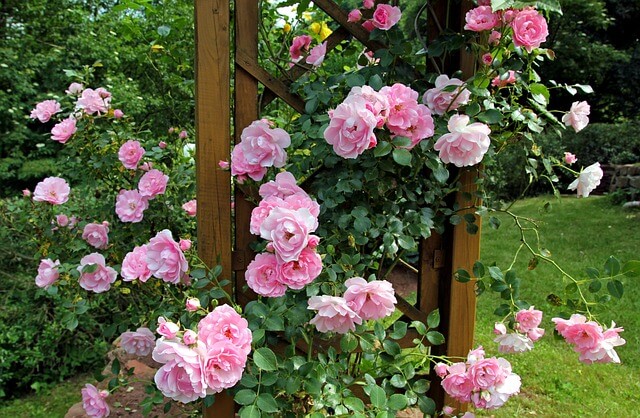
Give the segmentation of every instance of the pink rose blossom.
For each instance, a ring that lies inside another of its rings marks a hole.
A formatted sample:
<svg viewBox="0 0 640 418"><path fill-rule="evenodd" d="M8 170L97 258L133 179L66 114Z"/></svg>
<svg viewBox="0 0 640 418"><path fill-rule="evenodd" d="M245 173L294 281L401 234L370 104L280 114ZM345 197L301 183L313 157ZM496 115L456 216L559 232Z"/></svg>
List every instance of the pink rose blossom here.
<svg viewBox="0 0 640 418"><path fill-rule="evenodd" d="M245 279L249 288L259 295L267 297L279 297L285 294L287 286L279 281L278 264L275 254L269 253L262 253L256 255L253 261L250 262L245 273Z"/></svg>
<svg viewBox="0 0 640 418"><path fill-rule="evenodd" d="M445 377L446 376L448 372L449 366L443 363L438 363L434 366L434 370L437 375L441 378Z"/></svg>
<svg viewBox="0 0 640 418"><path fill-rule="evenodd" d="M178 243L174 241L171 231L165 229L152 238L147 246L147 254L146 259L148 267L154 277L161 279L166 282L178 284L189 268L188 263Z"/></svg>
<svg viewBox="0 0 640 418"><path fill-rule="evenodd" d="M46 100L37 104L35 108L31 111L30 118L33 119L38 119L40 122L45 123L49 121L53 115L61 111L61 107L59 103L55 100Z"/></svg>
<svg viewBox="0 0 640 418"><path fill-rule="evenodd" d="M192 199L182 205L182 209L186 212L188 216L195 217L197 212L197 203L196 199Z"/></svg>
<svg viewBox="0 0 640 418"><path fill-rule="evenodd" d="M246 180L247 176L256 181L261 181L268 169L258 164L250 164L245 157L243 148L238 144L233 149L231 157L231 175L235 177L239 183L243 183Z"/></svg>
<svg viewBox="0 0 640 418"><path fill-rule="evenodd" d="M70 224L68 223L70 222L68 216L64 214L60 214L56 215L56 222L58 226L63 227L64 227Z"/></svg>
<svg viewBox="0 0 640 418"><path fill-rule="evenodd" d="M139 356L145 356L151 353L155 345L155 341L156 339L154 333L149 328L143 327L139 327L135 332L127 331L121 334L120 340L121 342L121 346L125 352Z"/></svg>
<svg viewBox="0 0 640 418"><path fill-rule="evenodd" d="M250 125L242 130L241 141L236 147L240 147L247 164L263 167L282 167L286 162L287 156L285 150L292 142L288 133L282 129L278 128L272 128L269 122L263 119L255 121Z"/></svg>
<svg viewBox="0 0 640 418"><path fill-rule="evenodd" d="M276 254L282 262L296 261L303 249L307 247L310 232L314 232L318 225L317 218L312 215L308 209L304 208L295 210L277 207L272 209L269 215L262 223L260 227L260 236L264 239L271 241Z"/></svg>
<svg viewBox="0 0 640 418"><path fill-rule="evenodd" d="M82 237L87 243L95 248L100 249L107 249L109 242L108 234L109 230L107 221L100 223L92 223L85 225L83 230Z"/></svg>
<svg viewBox="0 0 640 418"><path fill-rule="evenodd" d="M299 290L317 278L322 270L322 260L319 254L308 248L304 248L296 261L290 261L278 265L278 273L277 277L280 282L292 289Z"/></svg>
<svg viewBox="0 0 640 418"><path fill-rule="evenodd" d="M123 260L121 270L121 275L124 281L130 281L139 280L144 283L151 277L151 272L147 264L147 248L146 244L141 246L137 246L130 252L126 254Z"/></svg>
<svg viewBox="0 0 640 418"><path fill-rule="evenodd" d="M362 18L362 14L360 10L358 9L354 9L350 12L349 12L347 21L353 23L359 22Z"/></svg>
<svg viewBox="0 0 640 418"><path fill-rule="evenodd" d="M158 317L158 325L156 331L159 334L163 337L169 340L174 339L181 328L176 324L174 322L168 321L163 317Z"/></svg>
<svg viewBox="0 0 640 418"><path fill-rule="evenodd" d="M508 373L505 372L496 358L490 358L479 360L470 365L468 371L469 377L475 388L484 389L488 389L493 386L495 386L503 382Z"/></svg>
<svg viewBox="0 0 640 418"><path fill-rule="evenodd" d="M375 28L374 24L372 19L367 19L369 20L365 20L362 24L362 27L369 32L373 31Z"/></svg>
<svg viewBox="0 0 640 418"><path fill-rule="evenodd" d="M165 141L161 141L158 143L158 147L161 149L165 149L167 147L167 143Z"/></svg>
<svg viewBox="0 0 640 418"><path fill-rule="evenodd" d="M57 177L48 177L37 184L33 193L33 200L39 202L47 202L57 206L68 201L70 191L70 187L64 179Z"/></svg>
<svg viewBox="0 0 640 418"><path fill-rule="evenodd" d="M471 350L470 350L467 356L467 362L468 364L472 364L476 362L485 358L485 351L482 346L480 346L475 349Z"/></svg>
<svg viewBox="0 0 640 418"><path fill-rule="evenodd" d="M120 119L124 117L124 115L123 111L119 109L115 109L114 112L114 118L116 119Z"/></svg>
<svg viewBox="0 0 640 418"><path fill-rule="evenodd" d="M177 343L171 355L165 356L161 353L168 351L168 344L159 339L153 352L153 359L165 364L155 373L154 381L158 389L167 397L183 403L188 403L207 396L206 388L207 389L202 368L202 360L199 352L206 348L197 346L197 350ZM170 357L173 359L165 361L158 360L165 357Z"/></svg>
<svg viewBox="0 0 640 418"><path fill-rule="evenodd" d="M57 124L52 128L51 134L51 139L55 141L65 144L77 130L76 125L76 120L71 117L68 118L63 120Z"/></svg>
<svg viewBox="0 0 640 418"><path fill-rule="evenodd" d="M197 344L197 334L192 330L189 329L185 331L183 335L182 340L184 344L190 346L196 344Z"/></svg>
<svg viewBox="0 0 640 418"><path fill-rule="evenodd" d="M324 139L332 146L335 153L344 158L352 159L356 158L366 150L373 147L378 143L374 131L378 122L376 117L367 107L367 101L362 97L356 95L347 97L335 110L329 112L330 120L329 125L324 132Z"/></svg>
<svg viewBox="0 0 640 418"><path fill-rule="evenodd" d="M490 66L493 62L493 58L491 54L490 53L486 53L482 55L481 59L484 65Z"/></svg>
<svg viewBox="0 0 640 418"><path fill-rule="evenodd" d="M64 92L68 95L79 95L85 87L81 84L76 82L72 82L69 86L67 90Z"/></svg>
<svg viewBox="0 0 640 418"><path fill-rule="evenodd" d="M207 393L218 393L225 389L235 386L241 379L247 360L247 352L227 341L219 341L211 345L207 344L207 350L203 362L203 372L205 382L208 388Z"/></svg>
<svg viewBox="0 0 640 418"><path fill-rule="evenodd" d="M393 133L403 130L407 130L411 126L414 121L417 105L418 93L409 87L399 83L389 86L384 86L379 93L385 96L389 105L389 110L386 125Z"/></svg>
<svg viewBox="0 0 640 418"><path fill-rule="evenodd" d="M260 228L263 222L269 215L272 209L276 207L287 207L287 206L283 199L276 196L270 196L260 201L259 205L252 210L250 222L250 232L255 235L260 235Z"/></svg>
<svg viewBox="0 0 640 418"><path fill-rule="evenodd" d="M111 98L109 93L105 90L100 88L95 90L88 88L81 92L82 93L76 104L76 109L82 109L87 114L91 115L95 113L99 115L107 112L110 105Z"/></svg>
<svg viewBox="0 0 640 418"><path fill-rule="evenodd" d="M516 332L514 333L507 333L504 324L495 324L494 332L498 335L493 341L499 343L498 350L503 353L516 353L528 351L533 349L533 341L527 336Z"/></svg>
<svg viewBox="0 0 640 418"><path fill-rule="evenodd" d="M318 311L315 317L309 323L315 325L317 330L324 333L329 332L335 332L343 335L349 331L355 331L355 324L362 324L362 318L353 311L344 298L324 295L322 296L314 296L308 299L308 309Z"/></svg>
<svg viewBox="0 0 640 418"><path fill-rule="evenodd" d="M506 86L510 84L514 84L517 80L515 71L511 70L508 71L508 72L501 75L493 78L491 84L492 86L501 88Z"/></svg>
<svg viewBox="0 0 640 418"><path fill-rule="evenodd" d="M520 392L521 380L519 376L510 372L510 365L509 366L509 373L502 383L486 390L477 390L472 393L471 401L476 408L483 409L495 409L501 407L509 398L511 396ZM509 364L506 360L501 358L497 360L505 364Z"/></svg>
<svg viewBox="0 0 640 418"><path fill-rule="evenodd" d="M105 399L109 396L109 392L105 390L99 391L96 387L91 384L86 384L81 391L82 397L82 405L85 412L90 418L101 418L109 416L110 412L109 406Z"/></svg>
<svg viewBox="0 0 640 418"><path fill-rule="evenodd" d="M498 31L493 30L490 34L488 39L488 43L491 45L498 45L502 36L502 34Z"/></svg>
<svg viewBox="0 0 640 418"><path fill-rule="evenodd" d="M317 45L311 49L309 55L306 57L305 62L310 65L311 65L315 68L319 67L323 63L326 53L327 46L327 42L324 42L318 45Z"/></svg>
<svg viewBox="0 0 640 418"><path fill-rule="evenodd" d="M185 303L185 309L189 312L196 312L201 307L200 300L197 298L188 298Z"/></svg>
<svg viewBox="0 0 640 418"><path fill-rule="evenodd" d="M577 157L573 154L569 152L565 152L564 155L564 160L566 164L570 165L576 162L577 161Z"/></svg>
<svg viewBox="0 0 640 418"><path fill-rule="evenodd" d="M215 344L221 342L225 344L232 344L247 355L251 350L252 334L248 326L247 320L243 318L232 308L228 305L224 304L217 307L205 317L201 319L198 325L198 330L199 340L205 343L207 347L211 347Z"/></svg>
<svg viewBox="0 0 640 418"><path fill-rule="evenodd" d="M508 10L504 10L500 11L503 23L507 24L511 24L515 18L519 11L520 10L514 9L506 9Z"/></svg>
<svg viewBox="0 0 640 418"><path fill-rule="evenodd" d="M468 11L465 16L465 25L463 29L478 32L492 29L500 24L500 19L498 15L492 11L491 6L479 6Z"/></svg>
<svg viewBox="0 0 640 418"><path fill-rule="evenodd" d="M386 96L376 91L370 86L365 85L363 86L356 86L351 89L348 96L358 96L364 98L366 101L366 107L375 115L377 122L376 127L381 128L384 126L389 112L389 103Z"/></svg>
<svg viewBox="0 0 640 418"><path fill-rule="evenodd" d="M346 280L345 285L347 288L343 296L351 308L364 320L374 320L381 319L390 315L395 311L395 305L397 302L392 284L385 280L375 280L368 283L364 278L358 277L354 277Z"/></svg>
<svg viewBox="0 0 640 418"><path fill-rule="evenodd" d="M180 139L186 139L188 136L188 132L185 130L181 130L178 136L179 136Z"/></svg>
<svg viewBox="0 0 640 418"><path fill-rule="evenodd" d="M54 261L48 258L41 260L38 269L38 273L35 279L36 286L43 288L47 288L53 284L59 277L58 267L61 265L59 260Z"/></svg>
<svg viewBox="0 0 640 418"><path fill-rule="evenodd" d="M377 5L376 9L373 14L372 19L372 23L374 27L383 30L388 30L392 28L400 19L402 14L400 8L386 4L382 3Z"/></svg>
<svg viewBox="0 0 640 418"><path fill-rule="evenodd" d="M97 293L101 293L109 290L112 283L115 282L118 273L112 268L105 265L105 257L97 253L92 253L82 258L77 269L80 273L79 284L83 289Z"/></svg>
<svg viewBox="0 0 640 418"><path fill-rule="evenodd" d="M577 314L573 314L568 321L560 318L553 318L552 320L556 325L556 329L561 336L570 344L575 345L577 350L582 351L592 349L597 347L603 338L602 327L593 321L587 321L583 315Z"/></svg>
<svg viewBox="0 0 640 418"><path fill-rule="evenodd" d="M294 210L304 208L308 209L311 214L312 215L317 218L320 212L320 205L314 200L310 198L306 192L301 192L288 196L284 198L284 207Z"/></svg>
<svg viewBox="0 0 640 418"><path fill-rule="evenodd" d="M142 221L144 215L144 211L148 208L148 199L144 197L136 190L121 190L116 198L115 211L121 221L135 223Z"/></svg>
<svg viewBox="0 0 640 418"><path fill-rule="evenodd" d="M434 123L432 118L430 109L426 106L422 104L419 104L414 108L407 109L406 113L409 117L410 121L410 125L405 129L396 128L391 130L393 134L409 138L412 143L406 149L411 149L417 145L421 141L434 135Z"/></svg>
<svg viewBox="0 0 640 418"><path fill-rule="evenodd" d="M538 48L546 39L548 35L547 23L544 17L536 10L532 8L525 8L517 13L510 24L513 30L513 39L514 45L524 47L530 53L534 48Z"/></svg>
<svg viewBox="0 0 640 418"><path fill-rule="evenodd" d="M135 170L137 167L140 160L145 153L144 149L138 141L134 140L129 140L122 145L119 149L118 156L119 160L120 160L125 168Z"/></svg>
<svg viewBox="0 0 640 418"><path fill-rule="evenodd" d="M140 178L138 185L138 189L141 195L149 199L152 199L161 194L165 193L169 177L157 169L151 169Z"/></svg>
<svg viewBox="0 0 640 418"><path fill-rule="evenodd" d="M470 91L466 89L461 89L464 84L462 80L455 78L450 78L444 74L437 77L435 81L435 87L426 91L421 101L428 106L434 114L442 115L448 111L457 109L460 106L468 103L470 96ZM448 91L451 87L448 86L460 86L452 91Z"/></svg>
<svg viewBox="0 0 640 418"><path fill-rule="evenodd" d="M25 197L30 197L31 195L31 191L28 189L23 189L22 191L22 195Z"/></svg>
<svg viewBox="0 0 640 418"><path fill-rule="evenodd" d="M600 164L596 162L581 171L578 178L571 183L568 187L569 190L577 190L577 197L588 197L591 192L599 185L604 174Z"/></svg>
<svg viewBox="0 0 640 418"><path fill-rule="evenodd" d="M262 198L265 199L271 196L275 196L283 199L288 196L299 193L305 193L303 189L298 186L293 174L285 171L277 174L275 180L262 184L259 189L259 193Z"/></svg>
<svg viewBox="0 0 640 418"><path fill-rule="evenodd" d="M624 331L623 328L616 328L613 322L611 328L603 332L602 338L596 347L589 349L577 350L580 354L579 360L586 364L591 364L595 362L602 363L620 363L620 359L614 348L626 344L625 340L619 336L620 332Z"/></svg>
<svg viewBox="0 0 640 418"><path fill-rule="evenodd" d="M290 55L292 62L298 62L302 58L302 54L309 50L312 40L311 36L307 35L302 35L294 38L291 46L289 50Z"/></svg>
<svg viewBox="0 0 640 418"><path fill-rule="evenodd" d="M373 8L375 4L375 0L363 0L363 6L365 9L369 9Z"/></svg>
<svg viewBox="0 0 640 418"><path fill-rule="evenodd" d="M562 121L566 126L571 126L575 132L579 132L587 126L589 122L590 106L585 100L581 102L573 102L569 112L563 116Z"/></svg>
<svg viewBox="0 0 640 418"><path fill-rule="evenodd" d="M218 163L218 165L222 170L226 170L230 169L230 165L228 161L222 160L221 159Z"/></svg>
<svg viewBox="0 0 640 418"><path fill-rule="evenodd" d="M192 244L192 241L188 239L180 239L179 242L179 246L182 251L187 251L191 248Z"/></svg>
<svg viewBox="0 0 640 418"><path fill-rule="evenodd" d="M535 309L532 305L529 309L523 309L519 311L515 314L516 328L518 331L526 334L532 331L537 330L542 320L543 312Z"/></svg>
<svg viewBox="0 0 640 418"><path fill-rule="evenodd" d="M465 115L452 115L448 123L448 128L451 133L446 134L439 138L434 146L434 150L439 151L439 158L446 164L451 163L458 167L471 166L480 163L484 155L488 151L490 144L490 128L486 125L482 123L475 123L469 124L469 117Z"/></svg>
<svg viewBox="0 0 640 418"><path fill-rule="evenodd" d="M454 412L454 408L450 406L446 405L443 408L442 412L444 415L445 416L452 416Z"/></svg>
<svg viewBox="0 0 640 418"><path fill-rule="evenodd" d="M446 393L450 396L462 402L469 402L471 398L471 393L474 388L474 385L466 371L466 367L465 363L456 363L449 366L448 370L449 374L442 380L441 384Z"/></svg>

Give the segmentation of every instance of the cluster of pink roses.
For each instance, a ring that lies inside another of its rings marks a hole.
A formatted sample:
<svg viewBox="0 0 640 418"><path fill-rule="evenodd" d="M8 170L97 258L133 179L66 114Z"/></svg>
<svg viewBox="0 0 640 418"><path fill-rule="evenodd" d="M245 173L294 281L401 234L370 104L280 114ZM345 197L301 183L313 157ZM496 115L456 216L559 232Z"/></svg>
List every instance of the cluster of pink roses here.
<svg viewBox="0 0 640 418"><path fill-rule="evenodd" d="M145 356L151 353L155 345L156 338L154 333L148 327L140 327L135 332L127 331L121 334L120 339L120 344L126 353L141 356Z"/></svg>
<svg viewBox="0 0 640 418"><path fill-rule="evenodd" d="M277 173L275 180L263 184L259 190L262 201L252 212L250 224L250 232L268 241L267 252L257 254L254 260L248 265L245 277L250 288L260 295L270 297L283 296L288 288L298 290L310 283L319 275L322 269L322 261L315 249L319 241L319 237L312 235L318 226L319 205L301 188L297 185L294 176L288 172Z"/></svg>
<svg viewBox="0 0 640 418"><path fill-rule="evenodd" d="M140 280L141 282L145 282L152 276L161 279L166 282L178 285L181 281L188 282L188 277L187 273L189 266L183 251L188 250L191 246L191 241L182 239L177 242L174 240L171 231L166 229L159 232L146 244L141 246L137 246L125 256L122 263L121 274L124 281Z"/></svg>
<svg viewBox="0 0 640 418"><path fill-rule="evenodd" d="M154 380L158 388L165 396L184 403L190 402L208 395L218 393L225 389L232 387L241 379L251 347L252 337L247 321L228 305L220 305L199 321L197 333L189 329L181 331L178 325L160 318L157 331L162 337L157 340L152 355L153 359L164 365L156 372Z"/></svg>
<svg viewBox="0 0 640 418"><path fill-rule="evenodd" d="M83 407L87 416L91 418L103 418L110 415L110 409L106 399L109 395L108 390L98 390L93 384L86 384L84 388L81 391Z"/></svg>
<svg viewBox="0 0 640 418"><path fill-rule="evenodd" d="M301 61L304 54L308 53L305 59L305 63L317 68L324 62L327 46L327 42L323 42L310 49L312 40L311 36L307 35L301 35L295 37L292 42L292 44L289 49L290 58L291 58L290 67Z"/></svg>
<svg viewBox="0 0 640 418"><path fill-rule="evenodd" d="M584 315L578 314L574 314L567 320L560 318L553 318L552 320L556 325L556 330L569 344L573 345L574 351L580 354L579 359L582 362L587 364L596 363L620 363L620 359L615 351L615 347L624 345L626 341L618 335L625 330L620 327L616 327L614 322L609 329L604 330L600 325L593 321L588 321Z"/></svg>
<svg viewBox="0 0 640 418"><path fill-rule="evenodd" d="M274 167L279 168L285 166L287 155L285 149L292 143L289 134L281 128L273 128L271 123L265 119L254 121L254 122L243 130L241 136L241 142L237 144L232 151L230 169L231 167L231 173L241 184L248 177L256 181L260 181L266 173L268 167Z"/></svg>
<svg viewBox="0 0 640 418"><path fill-rule="evenodd" d="M308 309L317 311L317 315L310 321L320 333L333 332L344 334L350 331L355 331L355 326L361 324L363 320L376 320L381 319L393 313L397 302L392 284L385 280L376 280L369 282L360 277L354 277L345 281L346 291L342 297L324 295L311 297L308 302Z"/></svg>
<svg viewBox="0 0 640 418"><path fill-rule="evenodd" d="M521 382L520 377L512 372L510 363L502 358L485 358L485 351L480 347L469 352L466 363L461 362L448 365L439 363L435 366L435 370L439 377L443 378L441 384L448 395L461 402L472 402L476 408L485 409L494 409L503 405L510 396L519 393Z"/></svg>
<svg viewBox="0 0 640 418"><path fill-rule="evenodd" d="M498 336L493 340L499 344L499 352L508 353L524 352L533 349L533 343L539 339L544 335L544 329L539 328L542 318L542 311L536 310L533 306L528 309L523 309L515 314L515 332L511 333L507 333L506 326L502 323L496 323L494 327L494 333Z"/></svg>
<svg viewBox="0 0 640 418"><path fill-rule="evenodd" d="M376 7L370 19L366 19L362 24L363 27L370 32L375 29L384 30L389 30L398 23L402 15L401 11L399 7L383 3L379 3ZM363 17L363 12L359 9L353 9L348 15L348 22L352 22L356 23L361 21ZM372 9L374 6L374 0L363 0L363 9Z"/></svg>

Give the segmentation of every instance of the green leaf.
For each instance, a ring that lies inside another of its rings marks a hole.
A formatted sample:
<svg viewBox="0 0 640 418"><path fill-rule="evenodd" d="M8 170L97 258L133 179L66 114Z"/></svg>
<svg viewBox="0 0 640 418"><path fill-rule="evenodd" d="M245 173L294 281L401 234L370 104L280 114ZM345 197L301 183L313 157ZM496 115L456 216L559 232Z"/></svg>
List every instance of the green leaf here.
<svg viewBox="0 0 640 418"><path fill-rule="evenodd" d="M192 270L190 273L191 278L194 279L200 279L206 277L207 274L205 270L201 268L199 268Z"/></svg>
<svg viewBox="0 0 640 418"><path fill-rule="evenodd" d="M352 396L348 397L343 400L343 404L350 410L356 412L363 412L365 407L364 402L360 399L356 397Z"/></svg>
<svg viewBox="0 0 640 418"><path fill-rule="evenodd" d="M86 264L82 269L82 273L93 273L97 271L99 266L97 265L99 264Z"/></svg>
<svg viewBox="0 0 640 418"><path fill-rule="evenodd" d="M436 309L429 314L427 320L427 324L429 328L437 328L440 322L440 316L439 309Z"/></svg>
<svg viewBox="0 0 640 418"><path fill-rule="evenodd" d="M489 221L490 227L497 230L500 227L501 223L500 219L496 217L492 216L489 219Z"/></svg>
<svg viewBox="0 0 640 418"><path fill-rule="evenodd" d="M375 384L371 389L369 396L371 400L372 405L377 408L385 408L387 405L387 397L385 392L383 388Z"/></svg>
<svg viewBox="0 0 640 418"><path fill-rule="evenodd" d="M503 116L501 112L495 109L489 109L477 115L477 119L485 123L490 124L496 124L502 121Z"/></svg>
<svg viewBox="0 0 640 418"><path fill-rule="evenodd" d="M510 8L514 5L515 1L513 0L491 0L491 5L492 11L497 12L495 11L504 10Z"/></svg>
<svg viewBox="0 0 640 418"><path fill-rule="evenodd" d="M358 341L356 337L352 334L351 333L347 333L342 337L340 341L340 345L342 352L348 353L351 352L356 349L358 345Z"/></svg>
<svg viewBox="0 0 640 418"><path fill-rule="evenodd" d="M417 333L421 335L426 335L427 331L427 328L425 324L419 321L412 321L411 326L416 329Z"/></svg>
<svg viewBox="0 0 640 418"><path fill-rule="evenodd" d="M402 248L407 250L411 250L416 247L416 243L413 237L412 237L408 235L401 235L397 237L397 239L398 245Z"/></svg>
<svg viewBox="0 0 640 418"><path fill-rule="evenodd" d="M588 288L589 292L593 293L597 293L602 287L602 283L601 281L597 279L593 279L590 283Z"/></svg>
<svg viewBox="0 0 640 418"><path fill-rule="evenodd" d="M251 405L243 407L240 411L240 418L261 418L261 413L257 405Z"/></svg>
<svg viewBox="0 0 640 418"><path fill-rule="evenodd" d="M318 100L317 96L315 96L311 98L305 103L305 112L309 114L310 114L314 113L317 109L318 105Z"/></svg>
<svg viewBox="0 0 640 418"><path fill-rule="evenodd" d="M256 397L256 393L253 390L249 389L243 389L237 392L234 398L234 401L240 405L248 405L253 403Z"/></svg>
<svg viewBox="0 0 640 418"><path fill-rule="evenodd" d="M257 399L257 405L260 410L269 413L273 413L278 412L279 408L272 394L268 393L261 393Z"/></svg>
<svg viewBox="0 0 640 418"><path fill-rule="evenodd" d="M389 397L388 403L388 407L393 410L398 411L405 409L408 405L408 401L405 395L399 394L394 394Z"/></svg>
<svg viewBox="0 0 640 418"><path fill-rule="evenodd" d="M400 346L397 342L390 340L384 340L383 343L383 347L385 352L392 356L398 356L401 352L402 351Z"/></svg>
<svg viewBox="0 0 640 418"><path fill-rule="evenodd" d="M640 276L640 261L638 260L632 260L627 262L626 262L622 268L622 273L628 277L636 277Z"/></svg>
<svg viewBox="0 0 640 418"><path fill-rule="evenodd" d="M374 149L373 153L375 157L381 157L388 154L392 151L393 147L392 146L389 142L384 141L380 141Z"/></svg>
<svg viewBox="0 0 640 418"><path fill-rule="evenodd" d="M428 331L426 335L427 339L431 344L435 345L439 345L444 343L445 341L444 335L437 331L436 331L430 330L432 331Z"/></svg>
<svg viewBox="0 0 640 418"><path fill-rule="evenodd" d="M413 391L420 394L424 393L428 391L430 387L430 384L428 380L424 379L420 379L413 383L412 388Z"/></svg>
<svg viewBox="0 0 640 418"><path fill-rule="evenodd" d="M355 74L350 74L346 79L346 83L348 87L355 87L364 85L366 81L364 77L362 75L354 73Z"/></svg>
<svg viewBox="0 0 640 418"><path fill-rule="evenodd" d="M162 25L157 28L157 32L161 37L165 37L169 35L170 34L171 28L170 27L166 25Z"/></svg>
<svg viewBox="0 0 640 418"><path fill-rule="evenodd" d="M433 169L433 174L436 180L437 181L442 184L446 183L449 177L449 171L443 166L438 166L434 171Z"/></svg>
<svg viewBox="0 0 640 418"><path fill-rule="evenodd" d="M373 88L373 89L377 91L381 89L383 85L383 81L379 74L375 74L369 78L369 86Z"/></svg>
<svg viewBox="0 0 640 418"><path fill-rule="evenodd" d="M389 337L396 340L401 339L406 335L408 326L406 322L398 321L396 322L395 322L393 326L393 330L389 335Z"/></svg>
<svg viewBox="0 0 640 418"><path fill-rule="evenodd" d="M393 150L393 158L396 163L403 166L411 166L412 156L409 150L402 148L397 148Z"/></svg>
<svg viewBox="0 0 640 418"><path fill-rule="evenodd" d="M454 276L456 280L462 283L465 283L470 281L471 277L468 271L464 269L460 268L455 272Z"/></svg>
<svg viewBox="0 0 640 418"><path fill-rule="evenodd" d="M605 273L609 276L613 276L617 275L620 271L620 264L619 260L612 256L610 256L607 260L604 265L604 269Z"/></svg>
<svg viewBox="0 0 640 418"><path fill-rule="evenodd" d="M593 88L589 85L585 85L577 84L574 86L580 89L585 93L589 94L594 93L594 92Z"/></svg>
<svg viewBox="0 0 640 418"><path fill-rule="evenodd" d="M389 381L391 385L397 388L403 388L406 386L407 382L406 378L403 375L399 374L394 374Z"/></svg>
<svg viewBox="0 0 640 418"><path fill-rule="evenodd" d="M273 351L266 347L261 347L254 351L253 356L253 360L257 367L265 371L273 371L277 370L277 359Z"/></svg>
<svg viewBox="0 0 640 418"><path fill-rule="evenodd" d="M535 83L529 86L533 99L540 104L545 105L548 103L550 95L548 90L546 86L541 84Z"/></svg>
<svg viewBox="0 0 640 418"><path fill-rule="evenodd" d="M607 288L612 297L619 299L623 296L624 288L624 287L621 281L615 279L610 281L607 284Z"/></svg>
<svg viewBox="0 0 640 418"><path fill-rule="evenodd" d="M592 267L588 267L587 269L586 267L586 272L587 276L591 279L595 279L599 278L600 274L598 269Z"/></svg>
<svg viewBox="0 0 640 418"><path fill-rule="evenodd" d="M474 277L479 278L483 277L485 274L485 268L483 263L479 261L476 261L473 266L473 271Z"/></svg>
<svg viewBox="0 0 640 418"><path fill-rule="evenodd" d="M425 396L419 396L418 399L418 405L421 411L426 414L432 416L435 414L436 405L434 401L430 398Z"/></svg>

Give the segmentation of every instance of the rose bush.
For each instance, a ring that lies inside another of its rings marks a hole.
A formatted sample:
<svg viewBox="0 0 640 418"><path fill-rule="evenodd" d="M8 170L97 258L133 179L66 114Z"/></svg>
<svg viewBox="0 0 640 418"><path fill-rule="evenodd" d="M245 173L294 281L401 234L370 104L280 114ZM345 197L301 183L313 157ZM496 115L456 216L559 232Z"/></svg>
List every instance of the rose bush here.
<svg viewBox="0 0 640 418"><path fill-rule="evenodd" d="M464 362L433 355L429 346L444 343L438 310L429 314L425 323L400 319L395 307L398 301L388 277L398 263L411 264L420 240L464 221L470 234L478 231L474 214L461 215L449 197L460 189L459 177L462 167L491 166L492 158L508 145L523 146L532 157L531 167L554 182L554 166L575 174L578 194L586 198L603 175L597 164L577 172L563 165L563 156L546 155L536 144L536 136L548 125L583 129L589 105L576 104L561 123L549 108L551 87L576 91L572 86L545 86L535 72L536 63L554 55L542 47L548 32L542 6L516 9L481 4L466 15L466 32L421 46L397 29L401 8L365 2L362 10L350 13L351 21L361 21L373 39L388 46L377 51L364 51L356 42L341 46L345 52L336 63L328 54L321 30L302 20L289 22L291 44L264 60L282 68L298 65L311 70L290 86L305 99L305 114L294 114L274 106L265 110L265 117L245 126L228 162L221 162L255 206L247 229L259 238L254 244L255 258L248 265L244 279L257 298L242 306L225 290L231 274L216 266L208 268L196 257L194 175L187 132L171 128L165 141L146 136L107 89L69 86L67 97L59 103L38 103L31 117L69 121L52 132L52 140L73 158L84 162L83 174L95 179L90 188L72 187L61 177L46 178L33 192L34 216L38 219L41 261L36 282L50 293L60 293L68 303L71 330L79 302L111 289L144 303L129 306L116 325L124 350L141 354L150 352L161 365L154 378L156 389L168 398L185 403L202 399L210 406L214 394L230 388L243 417L325 415L390 416L412 405L433 416L436 406L427 393L428 385L441 384L452 398L487 410L499 407L520 390L521 379L504 358L486 358L482 347L472 350ZM477 292L497 291L505 301L496 311L503 319L495 326L500 352L529 351L546 331L539 327L542 313L518 297L520 282L514 270L476 262L473 272ZM575 346L582 362L620 362L614 348L625 343L614 324L605 332L593 313L596 290L566 301L576 312L569 320L555 318L558 333ZM472 77L440 74L439 56L464 44L476 55L479 69ZM105 394L89 384L83 393L88 414L108 416ZM622 268L609 268L609 292L620 297L623 275L638 274L638 263L628 263ZM538 245L522 236L521 246L536 259L558 265ZM500 210L471 197L468 207L480 215ZM116 376L107 387L112 391L126 384L126 376ZM427 73L420 61L426 54L437 73ZM469 281L472 274L462 269L455 273L458 281ZM562 272L566 279L580 290L586 284ZM479 175L479 197L491 186ZM152 408L155 396L142 401L144 412ZM432 367L442 382L428 382ZM408 337L414 342L410 351L400 344ZM150 327L161 336L153 342ZM520 227L523 220L508 210Z"/></svg>

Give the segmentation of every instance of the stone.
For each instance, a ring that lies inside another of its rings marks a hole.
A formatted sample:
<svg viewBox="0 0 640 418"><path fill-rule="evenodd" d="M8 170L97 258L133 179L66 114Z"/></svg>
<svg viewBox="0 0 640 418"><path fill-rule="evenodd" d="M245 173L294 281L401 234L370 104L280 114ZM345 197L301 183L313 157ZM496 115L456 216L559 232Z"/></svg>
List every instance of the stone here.
<svg viewBox="0 0 640 418"><path fill-rule="evenodd" d="M638 177L632 177L629 179L629 183L630 187L638 189L640 189L640 176L636 176Z"/></svg>
<svg viewBox="0 0 640 418"><path fill-rule="evenodd" d="M68 411L65 415L64 418L86 418L88 417L85 412L83 406L83 404L84 403L81 402L74 404Z"/></svg>

